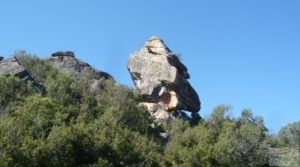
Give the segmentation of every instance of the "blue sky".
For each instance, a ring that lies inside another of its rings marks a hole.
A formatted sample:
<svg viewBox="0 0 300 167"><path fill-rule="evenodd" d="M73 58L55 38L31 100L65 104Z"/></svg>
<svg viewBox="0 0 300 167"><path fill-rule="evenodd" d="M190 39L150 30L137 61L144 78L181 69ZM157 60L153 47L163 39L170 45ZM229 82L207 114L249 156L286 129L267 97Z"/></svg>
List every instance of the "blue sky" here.
<svg viewBox="0 0 300 167"><path fill-rule="evenodd" d="M276 132L281 127L290 122L300 120L300 9L300 1L294 0L250 0L213 1L188 0L184 1L164 0L153 0L149 1L135 0L89 0L85 1L73 0L51 0L46 1L34 0L0 0L0 55L7 57L19 49L24 49L29 52L40 56L45 57L58 50L71 50L75 52L77 57L97 68L112 74L117 81L132 87L134 87L126 67L127 59L130 53L142 47L145 41L152 35L157 35L163 38L172 51L182 54L182 61L188 68L191 75L191 83L199 94L202 102L201 116L208 117L213 108L219 104L228 104L233 106L232 115L236 116L240 115L240 111L245 108L250 108L255 115L263 116L267 126L272 132Z"/></svg>

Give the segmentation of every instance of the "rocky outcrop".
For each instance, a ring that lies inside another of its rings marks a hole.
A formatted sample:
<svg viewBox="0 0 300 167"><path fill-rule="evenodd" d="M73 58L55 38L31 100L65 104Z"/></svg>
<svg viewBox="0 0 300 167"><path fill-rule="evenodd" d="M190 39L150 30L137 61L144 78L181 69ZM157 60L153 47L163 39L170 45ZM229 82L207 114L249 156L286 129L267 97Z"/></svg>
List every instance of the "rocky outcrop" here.
<svg viewBox="0 0 300 167"><path fill-rule="evenodd" d="M0 76L14 76L18 77L22 80L26 80L31 79L31 77L29 73L22 65L15 56L13 56L7 59L3 60L0 61Z"/></svg>
<svg viewBox="0 0 300 167"><path fill-rule="evenodd" d="M48 60L49 64L58 69L62 71L75 77L84 77L88 79L89 81L90 90L92 91L96 90L99 82L101 78L108 79L113 79L112 76L105 72L100 71L93 68L87 63L84 62L76 58L74 52L68 51L64 52L60 51L61 52L56 52L52 54L50 58ZM18 60L18 56L13 56L11 57L3 60L3 57L0 57L0 76L14 76L18 77L22 80L25 81L29 80L33 81L33 84L39 87L43 87L43 83L38 82L40 81L35 81L34 79L22 64L22 62Z"/></svg>
<svg viewBox="0 0 300 167"><path fill-rule="evenodd" d="M51 65L65 72L66 73L71 75L75 77L84 77L88 79L89 81L89 87L91 92L92 92L98 89L98 84L101 78L108 79L113 79L113 77L109 74L105 72L97 70L90 66L89 64L82 61L76 58L74 52L68 51L62 52L64 51L60 51L52 54L51 56L48 60Z"/></svg>
<svg viewBox="0 0 300 167"><path fill-rule="evenodd" d="M98 79L103 78L107 79L112 78L112 76L105 72L96 70L97 69L92 68L89 64L82 61L76 58L73 52L69 51L64 52L60 51L59 52L53 53L49 59L49 63L53 66L63 71L76 77L88 77L92 79Z"/></svg>
<svg viewBox="0 0 300 167"><path fill-rule="evenodd" d="M142 103L147 107L150 112L158 121L171 119L171 111L176 110L184 110L192 112L198 112L200 109L200 101L198 95L188 81L190 76L186 67L181 63L179 59L165 44L160 38L153 36L146 42L144 47L139 50L132 53L128 60L128 69L137 88L140 92L142 96Z"/></svg>

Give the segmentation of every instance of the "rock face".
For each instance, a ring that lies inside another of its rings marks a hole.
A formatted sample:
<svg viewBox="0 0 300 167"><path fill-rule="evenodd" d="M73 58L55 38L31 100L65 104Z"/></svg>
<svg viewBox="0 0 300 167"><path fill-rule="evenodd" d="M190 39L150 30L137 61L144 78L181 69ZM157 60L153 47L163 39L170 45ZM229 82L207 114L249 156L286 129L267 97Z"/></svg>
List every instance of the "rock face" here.
<svg viewBox="0 0 300 167"><path fill-rule="evenodd" d="M26 80L31 79L31 77L29 73L21 64L14 55L13 57L11 57L2 61L1 59L0 64L0 76L16 76L20 78L22 80Z"/></svg>
<svg viewBox="0 0 300 167"><path fill-rule="evenodd" d="M153 36L146 42L144 47L139 50L132 53L128 60L128 69L136 86L140 91L143 98L143 104L147 107L150 112L158 121L171 119L171 111L176 110L184 110L192 112L199 112L201 104L198 95L187 80L190 76L186 67L181 63L179 59L164 43L160 38Z"/></svg>
<svg viewBox="0 0 300 167"><path fill-rule="evenodd" d="M76 77L86 76L95 79L99 79L103 77L106 79L111 78L112 78L112 76L105 72L99 71L91 67L89 64L82 61L76 58L75 57L74 53L70 51L67 51L65 52L60 51L58 52L53 53L49 59L49 63L55 67L62 70L67 73L75 76Z"/></svg>
<svg viewBox="0 0 300 167"><path fill-rule="evenodd" d="M82 61L76 58L74 52L68 51L62 52L64 51L60 51L52 54L48 61L53 66L67 73L76 77L85 77L89 79L89 87L91 92L96 91L98 88L98 84L101 78L108 79L113 79L113 77L109 74L105 72L97 70L90 66L89 64Z"/></svg>

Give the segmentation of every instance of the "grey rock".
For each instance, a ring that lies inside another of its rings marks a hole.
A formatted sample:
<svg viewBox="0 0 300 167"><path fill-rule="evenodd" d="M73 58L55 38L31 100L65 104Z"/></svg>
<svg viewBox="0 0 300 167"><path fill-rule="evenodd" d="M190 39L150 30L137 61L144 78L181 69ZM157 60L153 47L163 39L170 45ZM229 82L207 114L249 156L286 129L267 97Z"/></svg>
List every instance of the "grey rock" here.
<svg viewBox="0 0 300 167"><path fill-rule="evenodd" d="M108 79L113 77L109 74L105 72L96 70L97 69L92 68L89 64L82 61L76 58L75 57L74 53L69 51L67 52L61 52L61 51L52 54L48 61L53 66L67 73L76 77L87 77L91 79L98 79L103 78Z"/></svg>
<svg viewBox="0 0 300 167"><path fill-rule="evenodd" d="M0 77L3 76L7 77L10 76L15 76L21 79L22 82L31 81L32 81L32 85L36 87L43 93L45 92L45 89L44 84L34 80L33 78L18 59L16 56L13 56L9 58L2 61L0 61Z"/></svg>
<svg viewBox="0 0 300 167"><path fill-rule="evenodd" d="M145 46L139 50L132 53L128 59L128 69L137 88L143 97L142 103L146 106L152 115L158 120L167 120L172 119L171 111L176 110L184 110L192 112L199 112L201 104L198 95L188 81L190 76L186 67L181 63L179 59L165 44L159 37L153 36L145 44Z"/></svg>
<svg viewBox="0 0 300 167"><path fill-rule="evenodd" d="M31 77L29 73L21 64L17 59L15 56L14 56L0 62L0 76L14 76L18 77L22 80L26 80L31 79Z"/></svg>
<svg viewBox="0 0 300 167"><path fill-rule="evenodd" d="M168 139L170 136L168 133L164 132L160 132L159 135L160 137L164 139Z"/></svg>
<svg viewBox="0 0 300 167"><path fill-rule="evenodd" d="M54 53L50 56L53 57L60 57L64 56L69 57L75 57L75 56L74 52L70 51L59 51Z"/></svg>

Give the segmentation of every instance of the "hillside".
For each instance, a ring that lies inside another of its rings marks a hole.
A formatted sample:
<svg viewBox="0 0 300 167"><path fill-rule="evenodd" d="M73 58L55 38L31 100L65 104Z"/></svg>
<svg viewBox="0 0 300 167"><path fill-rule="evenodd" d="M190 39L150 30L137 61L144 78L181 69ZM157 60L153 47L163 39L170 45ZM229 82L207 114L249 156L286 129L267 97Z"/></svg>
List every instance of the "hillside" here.
<svg viewBox="0 0 300 167"><path fill-rule="evenodd" d="M188 82L189 76L187 69L162 41L158 39L158 43L150 44L146 42L145 48L133 53L129 59L128 69L138 89L133 89L116 82L110 74L93 68L89 64L77 59L73 52L56 52L48 58L42 58L22 52L17 52L9 58L0 61L0 166L146 166L245 166L270 166L271 159L270 148L295 148L297 152L300 141L300 121L287 125L277 135L269 134L262 117L254 116L251 111L247 109L242 111L240 117L231 117L229 113L231 107L227 105L218 105L209 117L204 119L198 113L201 104L197 93ZM142 56L165 55L154 59L165 63L150 70L152 57L142 61ZM148 65L141 65L136 62L148 62ZM154 72L158 68L162 68L161 73ZM157 38L151 38L148 42L153 42ZM165 76L165 71L170 72ZM186 111L192 111L189 115Z"/></svg>

